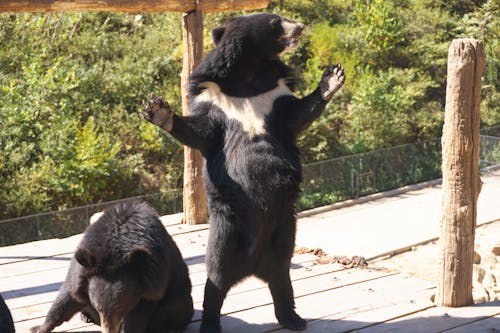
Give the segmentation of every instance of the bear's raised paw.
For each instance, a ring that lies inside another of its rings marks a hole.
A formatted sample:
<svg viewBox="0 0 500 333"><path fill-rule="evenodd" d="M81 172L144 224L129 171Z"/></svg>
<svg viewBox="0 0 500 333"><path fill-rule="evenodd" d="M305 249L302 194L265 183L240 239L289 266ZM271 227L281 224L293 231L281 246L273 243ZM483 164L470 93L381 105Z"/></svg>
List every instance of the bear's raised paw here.
<svg viewBox="0 0 500 333"><path fill-rule="evenodd" d="M151 95L147 101L143 102L143 111L142 115L144 119L168 131L172 129L172 123L173 113L170 108L169 104L160 97L153 95Z"/></svg>
<svg viewBox="0 0 500 333"><path fill-rule="evenodd" d="M329 67L323 74L321 81L319 85L320 90L323 100L328 101L332 98L336 91L340 89L343 85L345 80L345 75L343 67L339 64Z"/></svg>

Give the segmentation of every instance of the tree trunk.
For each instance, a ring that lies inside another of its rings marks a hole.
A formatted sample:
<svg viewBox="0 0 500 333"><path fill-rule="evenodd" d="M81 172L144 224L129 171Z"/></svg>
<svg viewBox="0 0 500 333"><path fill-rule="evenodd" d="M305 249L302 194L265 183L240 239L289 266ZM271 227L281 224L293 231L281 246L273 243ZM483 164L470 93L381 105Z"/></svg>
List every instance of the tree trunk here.
<svg viewBox="0 0 500 333"><path fill-rule="evenodd" d="M440 242L442 248L441 257L441 278L437 292L436 303L440 306L464 306L472 303L472 278L474 243L477 209L477 200L481 187L481 182L478 169L479 149L479 131L481 88L481 78L485 63L485 58L481 41L472 39L458 39L453 41L449 49L445 116L442 140L442 155L443 191Z"/></svg>
<svg viewBox="0 0 500 333"><path fill-rule="evenodd" d="M188 224L199 224L207 222L207 208L206 195L202 176L203 160L199 151L188 147L184 147L184 189L183 196L184 222ZM203 54L203 15L201 10L196 10L191 12L183 14L183 23L182 27L183 33L184 52L183 59L183 68L181 78L181 83L182 105L184 115L189 115L190 111L188 88L190 74L196 66L200 63Z"/></svg>

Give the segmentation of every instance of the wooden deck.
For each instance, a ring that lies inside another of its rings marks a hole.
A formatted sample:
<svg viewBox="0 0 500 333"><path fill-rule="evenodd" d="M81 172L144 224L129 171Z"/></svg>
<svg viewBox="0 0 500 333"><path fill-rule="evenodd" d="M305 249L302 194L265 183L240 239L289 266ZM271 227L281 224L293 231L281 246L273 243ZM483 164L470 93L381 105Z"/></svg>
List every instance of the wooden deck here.
<svg viewBox="0 0 500 333"><path fill-rule="evenodd" d="M435 287L432 283L407 276L401 273L377 267L361 268L347 268L337 264L315 264L317 257L311 254L299 254L294 257L291 272L295 294L297 312L309 321L306 332L362 332L366 333L383 332L455 332L489 333L500 332L500 302L456 309L436 308L430 299ZM77 235L69 238L42 241L0 248L0 292L11 310L18 333L28 332L30 327L42 322L65 276L72 253L81 237ZM278 325L274 316L271 297L266 285L257 279L250 278L231 290L224 304L222 322L223 332L289 332ZM168 232L172 235L180 248L188 265L193 285L193 296L196 311L191 325L187 328L186 332L193 333L198 331L206 272L204 262L205 245L208 233L208 226L188 226L165 220ZM55 332L100 332L99 327L86 324L77 317L57 328Z"/></svg>

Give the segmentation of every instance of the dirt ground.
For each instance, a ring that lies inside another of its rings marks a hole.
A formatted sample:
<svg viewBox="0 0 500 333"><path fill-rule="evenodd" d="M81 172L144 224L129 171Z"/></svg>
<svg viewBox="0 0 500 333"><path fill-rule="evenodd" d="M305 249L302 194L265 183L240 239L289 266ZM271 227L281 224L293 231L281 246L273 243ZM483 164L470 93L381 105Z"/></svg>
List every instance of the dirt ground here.
<svg viewBox="0 0 500 333"><path fill-rule="evenodd" d="M384 259L373 262L368 265L371 267L380 267L391 268L428 281L438 282L439 278L439 246L437 240L427 244L415 247L410 251ZM476 251L482 252L487 251L491 245L500 243L500 220L479 226L476 230L475 241L475 245Z"/></svg>

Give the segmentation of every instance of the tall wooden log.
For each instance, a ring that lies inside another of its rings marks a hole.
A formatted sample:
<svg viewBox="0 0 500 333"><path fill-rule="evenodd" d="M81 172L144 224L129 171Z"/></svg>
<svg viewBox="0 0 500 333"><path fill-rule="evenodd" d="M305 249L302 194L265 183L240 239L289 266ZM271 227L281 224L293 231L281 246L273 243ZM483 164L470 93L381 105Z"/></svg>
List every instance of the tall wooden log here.
<svg viewBox="0 0 500 333"><path fill-rule="evenodd" d="M160 12L164 11L185 12L190 12L198 9L207 12L212 12L244 10L249 10L267 7L270 0L233 0L229 1L213 0L205 0L199 3L197 0L0 0L0 13L5 12L48 12L71 11L106 11L129 12Z"/></svg>
<svg viewBox="0 0 500 333"><path fill-rule="evenodd" d="M202 176L203 160L199 151L188 147L184 147L184 190L183 194L184 222L188 224L199 224L207 222L207 212L206 195ZM181 89L183 114L188 116L190 112L188 88L190 74L197 65L201 62L203 54L203 13L199 9L191 12L183 14L183 22L182 26L184 47L183 58L183 66L181 78Z"/></svg>
<svg viewBox="0 0 500 333"><path fill-rule="evenodd" d="M482 42L474 39L458 39L453 41L449 49L445 114L442 141L442 157L443 188L440 240L442 250L441 255L441 275L436 298L436 303L441 306L459 307L472 303L472 278L474 243L477 209L477 200L481 187L481 182L478 169L479 149L479 130L481 87L481 78L485 64L485 59Z"/></svg>

